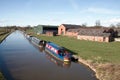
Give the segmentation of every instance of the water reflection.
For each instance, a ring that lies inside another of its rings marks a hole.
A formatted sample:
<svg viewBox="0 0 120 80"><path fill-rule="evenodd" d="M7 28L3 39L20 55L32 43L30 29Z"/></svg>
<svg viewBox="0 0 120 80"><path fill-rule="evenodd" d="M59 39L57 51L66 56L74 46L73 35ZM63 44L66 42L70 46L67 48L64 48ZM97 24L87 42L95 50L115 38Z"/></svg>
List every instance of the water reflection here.
<svg viewBox="0 0 120 80"><path fill-rule="evenodd" d="M69 68L71 64L71 62L63 62L58 60L54 57L48 53L46 52L45 51L46 56L51 62L55 63L58 67Z"/></svg>

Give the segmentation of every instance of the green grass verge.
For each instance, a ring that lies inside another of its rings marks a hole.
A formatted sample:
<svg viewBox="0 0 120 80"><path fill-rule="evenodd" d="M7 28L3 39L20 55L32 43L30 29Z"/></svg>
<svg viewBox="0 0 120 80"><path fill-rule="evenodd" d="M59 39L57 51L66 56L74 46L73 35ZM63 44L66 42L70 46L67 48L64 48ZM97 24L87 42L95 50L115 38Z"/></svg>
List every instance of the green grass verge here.
<svg viewBox="0 0 120 80"><path fill-rule="evenodd" d="M7 36L11 33L7 33L3 35L0 35L0 44Z"/></svg>

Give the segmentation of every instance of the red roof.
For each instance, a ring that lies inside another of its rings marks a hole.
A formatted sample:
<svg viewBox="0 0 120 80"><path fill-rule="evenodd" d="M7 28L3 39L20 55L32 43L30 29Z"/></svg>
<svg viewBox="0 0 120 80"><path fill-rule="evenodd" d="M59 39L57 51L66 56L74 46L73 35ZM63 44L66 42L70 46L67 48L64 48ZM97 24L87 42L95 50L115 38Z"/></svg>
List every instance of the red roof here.
<svg viewBox="0 0 120 80"><path fill-rule="evenodd" d="M81 28L81 25L77 25L69 24L61 24L68 29L72 29Z"/></svg>

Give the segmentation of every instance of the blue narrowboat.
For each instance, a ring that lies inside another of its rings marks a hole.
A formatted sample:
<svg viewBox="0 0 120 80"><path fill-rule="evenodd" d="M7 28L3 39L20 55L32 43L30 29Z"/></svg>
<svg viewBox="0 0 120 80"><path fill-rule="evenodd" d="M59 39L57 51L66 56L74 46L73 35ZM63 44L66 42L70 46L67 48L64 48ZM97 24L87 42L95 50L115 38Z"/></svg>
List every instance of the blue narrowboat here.
<svg viewBox="0 0 120 80"><path fill-rule="evenodd" d="M71 53L70 53L62 47L59 46L52 42L47 42L45 47L45 51L49 53L58 59L65 62L70 62L71 60Z"/></svg>
<svg viewBox="0 0 120 80"><path fill-rule="evenodd" d="M45 53L45 54L48 59L59 67L65 68L69 68L71 66L71 62L64 62L57 59L53 56L48 53Z"/></svg>

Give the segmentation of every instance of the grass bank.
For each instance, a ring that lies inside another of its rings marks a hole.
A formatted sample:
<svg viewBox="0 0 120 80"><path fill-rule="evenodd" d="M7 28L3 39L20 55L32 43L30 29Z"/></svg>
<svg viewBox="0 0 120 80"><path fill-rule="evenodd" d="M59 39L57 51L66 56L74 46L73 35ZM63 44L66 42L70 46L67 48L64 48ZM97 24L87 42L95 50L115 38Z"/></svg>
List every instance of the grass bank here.
<svg viewBox="0 0 120 80"><path fill-rule="evenodd" d="M11 33L10 32L0 35L0 43Z"/></svg>
<svg viewBox="0 0 120 80"><path fill-rule="evenodd" d="M58 36L52 37L40 35L37 35L33 33L31 34L39 38L40 39L46 40L47 41L51 41L70 50L80 57L81 60L80 61L86 64L90 67L96 72L97 76L100 80L119 80L120 78L120 50L120 42L103 43L98 42L86 41L78 40L74 38L63 36Z"/></svg>

